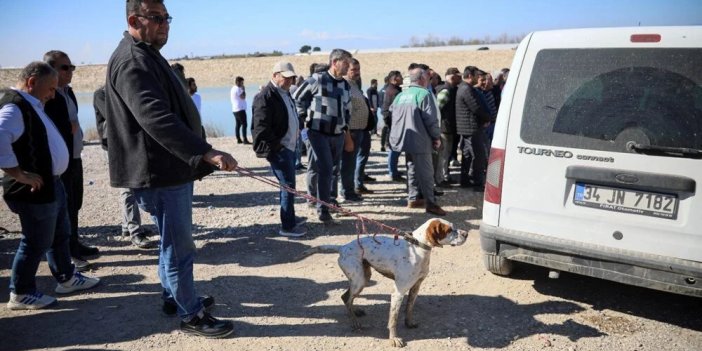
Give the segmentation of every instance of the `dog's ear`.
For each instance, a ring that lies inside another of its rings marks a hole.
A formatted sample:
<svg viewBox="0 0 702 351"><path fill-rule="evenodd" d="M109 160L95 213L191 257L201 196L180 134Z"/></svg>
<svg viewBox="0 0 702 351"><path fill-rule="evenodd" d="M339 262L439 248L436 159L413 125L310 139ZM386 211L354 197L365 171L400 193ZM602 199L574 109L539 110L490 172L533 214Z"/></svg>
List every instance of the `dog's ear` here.
<svg viewBox="0 0 702 351"><path fill-rule="evenodd" d="M433 246L438 247L442 247L441 241L447 237L452 230L450 226L437 219L431 221L427 227L426 234L427 241Z"/></svg>

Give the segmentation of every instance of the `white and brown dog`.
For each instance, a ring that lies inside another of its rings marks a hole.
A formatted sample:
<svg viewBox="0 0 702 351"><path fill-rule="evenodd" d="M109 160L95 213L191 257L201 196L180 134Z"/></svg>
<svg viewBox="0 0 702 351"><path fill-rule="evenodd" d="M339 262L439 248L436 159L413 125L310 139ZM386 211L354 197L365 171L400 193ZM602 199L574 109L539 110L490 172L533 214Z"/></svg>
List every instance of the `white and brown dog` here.
<svg viewBox="0 0 702 351"><path fill-rule="evenodd" d="M334 245L323 245L309 249L302 253L300 259L316 253L339 253L338 264L349 280L351 286L342 296L354 330L359 330L361 325L356 317L365 315L364 311L353 308L353 301L370 281L371 267L384 276L394 280L396 290L392 293L388 326L390 343L397 348L405 345L402 339L397 336L396 327L400 307L405 294L410 292L405 312L405 325L409 328L416 328L417 324L413 322L413 308L421 284L429 272L430 257L432 248L447 245L456 246L464 244L468 235L466 231L454 229L453 224L443 219L435 218L427 221L412 233L412 239L395 241L392 237L381 236L375 237L365 237L342 246Z"/></svg>

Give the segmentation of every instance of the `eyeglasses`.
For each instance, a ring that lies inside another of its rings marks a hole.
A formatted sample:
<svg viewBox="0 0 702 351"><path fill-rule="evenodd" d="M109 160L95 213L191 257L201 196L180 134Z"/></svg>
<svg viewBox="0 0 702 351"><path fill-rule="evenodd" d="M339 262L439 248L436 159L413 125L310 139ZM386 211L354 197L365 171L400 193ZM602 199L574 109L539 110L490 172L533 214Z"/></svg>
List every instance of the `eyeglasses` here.
<svg viewBox="0 0 702 351"><path fill-rule="evenodd" d="M170 16L151 15L135 15L136 17L145 18L149 20L153 21L159 25L161 25L165 22L169 23L170 24L173 18Z"/></svg>
<svg viewBox="0 0 702 351"><path fill-rule="evenodd" d="M75 71L76 67L75 65L70 65L64 64L59 66L59 69L65 71L71 71L71 72Z"/></svg>

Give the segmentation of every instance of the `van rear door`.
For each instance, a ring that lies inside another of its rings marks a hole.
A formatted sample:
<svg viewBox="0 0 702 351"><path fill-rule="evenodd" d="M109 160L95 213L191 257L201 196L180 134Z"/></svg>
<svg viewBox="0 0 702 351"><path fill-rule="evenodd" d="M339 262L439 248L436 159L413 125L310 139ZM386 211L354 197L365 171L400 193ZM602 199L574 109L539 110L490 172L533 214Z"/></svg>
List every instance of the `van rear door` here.
<svg viewBox="0 0 702 351"><path fill-rule="evenodd" d="M702 197L697 193L702 180L702 58L702 27L675 27L671 28L654 28L642 33L639 28L537 32L528 41L521 69L514 82L514 93L507 131L499 222L499 227L579 242L702 262Z"/></svg>

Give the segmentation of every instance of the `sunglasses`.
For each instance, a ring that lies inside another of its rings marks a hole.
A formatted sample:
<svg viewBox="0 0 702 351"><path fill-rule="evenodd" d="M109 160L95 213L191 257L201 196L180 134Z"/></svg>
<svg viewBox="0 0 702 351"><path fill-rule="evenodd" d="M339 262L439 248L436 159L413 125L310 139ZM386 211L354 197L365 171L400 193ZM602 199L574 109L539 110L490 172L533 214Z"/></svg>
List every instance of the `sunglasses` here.
<svg viewBox="0 0 702 351"><path fill-rule="evenodd" d="M59 66L59 69L63 71L71 71L71 72L75 71L76 67L75 65L70 65L64 64Z"/></svg>
<svg viewBox="0 0 702 351"><path fill-rule="evenodd" d="M169 24L171 23L173 18L170 16L151 15L135 15L136 17L145 18L149 20L153 21L157 24L160 25L166 22Z"/></svg>

